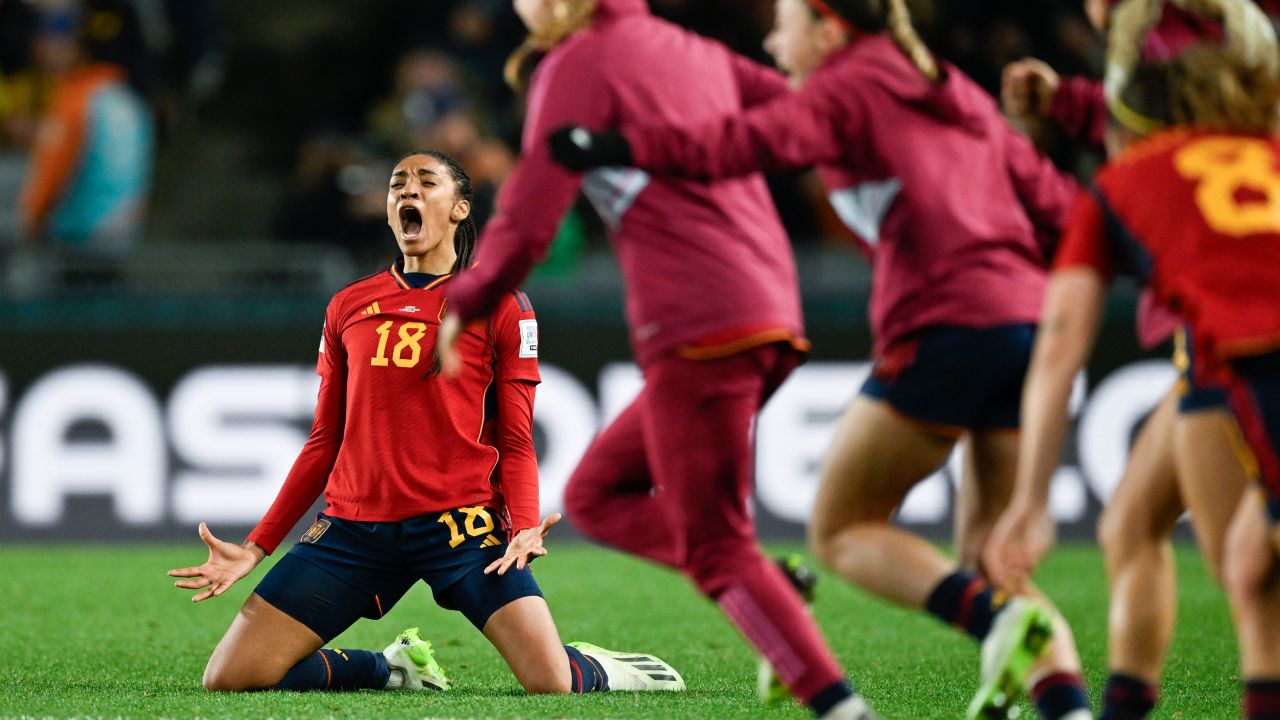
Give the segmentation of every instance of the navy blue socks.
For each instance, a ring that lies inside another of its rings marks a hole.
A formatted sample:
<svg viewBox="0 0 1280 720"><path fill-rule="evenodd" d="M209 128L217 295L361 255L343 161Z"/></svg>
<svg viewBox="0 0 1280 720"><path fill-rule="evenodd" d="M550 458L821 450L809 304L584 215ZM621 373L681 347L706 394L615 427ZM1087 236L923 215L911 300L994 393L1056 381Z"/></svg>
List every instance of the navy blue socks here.
<svg viewBox="0 0 1280 720"><path fill-rule="evenodd" d="M383 689L387 684L390 672L383 653L363 650L321 649L309 655L290 669L275 687L275 689L289 691Z"/></svg>

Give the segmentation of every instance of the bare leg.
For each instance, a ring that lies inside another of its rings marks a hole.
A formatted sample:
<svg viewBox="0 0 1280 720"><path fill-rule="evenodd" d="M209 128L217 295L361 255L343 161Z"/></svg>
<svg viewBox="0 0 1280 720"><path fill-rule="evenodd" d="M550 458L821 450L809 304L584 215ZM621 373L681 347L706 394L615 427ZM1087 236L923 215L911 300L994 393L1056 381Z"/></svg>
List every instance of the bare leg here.
<svg viewBox="0 0 1280 720"><path fill-rule="evenodd" d="M1177 420L1177 393L1171 391L1149 418L1138 437L1123 478L1103 512L1098 530L1111 587L1109 614L1109 663L1111 671L1138 678L1156 687L1175 623L1176 591L1171 535L1183 508L1174 470L1174 430Z"/></svg>
<svg viewBox="0 0 1280 720"><path fill-rule="evenodd" d="M298 662L321 647L322 639L302 623L274 607L254 593L250 595L214 651L205 669L203 683L206 690L238 691L272 688Z"/></svg>
<svg viewBox="0 0 1280 720"><path fill-rule="evenodd" d="M993 526L1011 499L1015 475L1011 464L1016 458L1018 434L1013 431L990 431L967 434L964 444L964 470L955 515L955 543L957 559L961 567L974 572L982 573L981 560L984 548Z"/></svg>
<svg viewBox="0 0 1280 720"><path fill-rule="evenodd" d="M531 694L556 693L567 693L571 691L570 665L545 599L535 596L528 596L512 601L495 612L484 625L483 633L500 653L523 688Z"/></svg>
<svg viewBox="0 0 1280 720"><path fill-rule="evenodd" d="M1226 570L1227 584L1241 652L1242 674L1245 678L1280 679L1280 561L1271 542L1261 491L1249 491L1241 503L1229 531Z"/></svg>
<svg viewBox="0 0 1280 720"><path fill-rule="evenodd" d="M955 440L931 433L895 413L883 402L860 395L855 398L843 416L821 474L821 482L809 531L811 549L827 566L847 580L884 599L912 608L923 607L931 590L953 570L955 564L924 539L890 524L892 515L912 487L946 461Z"/></svg>
<svg viewBox="0 0 1280 720"><path fill-rule="evenodd" d="M1019 437L1019 432L1008 430L994 430L974 433L970 436L969 443L971 457L966 464L966 475L972 475L972 484L978 490L974 494L972 511L967 520L966 542L974 545L962 549L961 557L972 556L981 557L992 527L1010 502L1015 484ZM1031 676L1031 681L1048 673L1080 673L1081 665L1071 629L1049 599L1032 585L1031 589L1039 603L1053 611L1054 634Z"/></svg>
<svg viewBox="0 0 1280 720"><path fill-rule="evenodd" d="M1175 427L1174 445L1180 490L1187 507L1191 510L1193 527L1204 558L1215 577L1222 583L1226 540L1229 528L1237 512L1248 481L1238 457L1235 420L1227 409L1203 411L1180 416Z"/></svg>

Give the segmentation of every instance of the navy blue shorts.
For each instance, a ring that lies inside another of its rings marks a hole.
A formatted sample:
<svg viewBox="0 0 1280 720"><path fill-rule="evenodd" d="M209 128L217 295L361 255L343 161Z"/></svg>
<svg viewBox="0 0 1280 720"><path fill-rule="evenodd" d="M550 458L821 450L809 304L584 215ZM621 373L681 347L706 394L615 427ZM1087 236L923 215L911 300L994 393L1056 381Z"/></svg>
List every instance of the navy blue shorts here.
<svg viewBox="0 0 1280 720"><path fill-rule="evenodd" d="M926 328L891 346L876 360L871 375L860 389L863 394L886 402L897 412L947 435L958 437L965 430L1015 429L1019 427L1022 387L1029 363L1036 327L1032 324L1013 324L984 329L938 326Z"/></svg>
<svg viewBox="0 0 1280 720"><path fill-rule="evenodd" d="M1232 366L1235 377L1229 388L1230 405L1252 455L1252 470L1267 492L1267 510L1272 523L1280 524L1280 350L1265 355L1234 360Z"/></svg>
<svg viewBox="0 0 1280 720"><path fill-rule="evenodd" d="M493 509L475 506L393 522L359 522L318 514L316 522L262 580L254 591L270 604L311 628L326 643L362 617L377 619L383 616L419 579L428 583L438 605L461 612L480 630L493 613L516 598L542 595L529 567L519 572L513 567L503 575L484 574L483 569L506 552L506 531L498 524L498 515Z"/></svg>
<svg viewBox="0 0 1280 720"><path fill-rule="evenodd" d="M1226 388L1216 385L1199 384L1194 380L1195 358L1188 331L1184 327L1178 329L1175 339L1174 364L1179 373L1177 384L1179 399L1178 407L1180 414L1188 414L1208 410L1226 409L1228 405Z"/></svg>

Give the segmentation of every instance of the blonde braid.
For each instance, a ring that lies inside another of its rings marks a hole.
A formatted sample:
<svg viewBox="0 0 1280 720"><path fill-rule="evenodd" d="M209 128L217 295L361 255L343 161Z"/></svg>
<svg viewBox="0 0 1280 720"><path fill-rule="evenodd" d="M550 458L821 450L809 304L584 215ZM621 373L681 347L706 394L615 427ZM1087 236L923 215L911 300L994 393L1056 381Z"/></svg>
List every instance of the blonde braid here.
<svg viewBox="0 0 1280 720"><path fill-rule="evenodd" d="M590 25L596 10L596 0L554 0L554 23L539 33L531 33L508 59L504 67L504 78L508 85L518 91L523 90L526 77L525 68L535 55L549 51L573 33Z"/></svg>
<svg viewBox="0 0 1280 720"><path fill-rule="evenodd" d="M936 60L918 34L912 23L911 16L904 0L888 0L887 29L895 43L930 82L940 82L941 72Z"/></svg>

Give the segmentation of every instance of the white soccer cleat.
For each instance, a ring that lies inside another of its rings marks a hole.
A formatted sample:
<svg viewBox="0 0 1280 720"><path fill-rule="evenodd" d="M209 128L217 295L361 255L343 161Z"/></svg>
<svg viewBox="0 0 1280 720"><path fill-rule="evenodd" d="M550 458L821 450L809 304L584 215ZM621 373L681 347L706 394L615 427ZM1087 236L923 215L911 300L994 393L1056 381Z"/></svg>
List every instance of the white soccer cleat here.
<svg viewBox="0 0 1280 720"><path fill-rule="evenodd" d="M419 629L415 627L402 632L383 652L393 677L389 682L388 687L410 690L435 690L440 691L449 689L450 684L442 668L435 659L430 642L420 637ZM399 682L394 678L399 675Z"/></svg>
<svg viewBox="0 0 1280 720"><path fill-rule="evenodd" d="M568 644L597 662L604 670L611 691L685 691L685 684L680 674L671 665L652 655L633 652L615 652L584 642L576 642Z"/></svg>
<svg viewBox="0 0 1280 720"><path fill-rule="evenodd" d="M1032 665L1045 649L1053 633L1052 618L1048 610L1037 603L1022 597L1013 597L997 614L990 630L981 647L981 685L969 707L966 716L967 720L1011 720L1018 717L1020 709L1016 703Z"/></svg>

